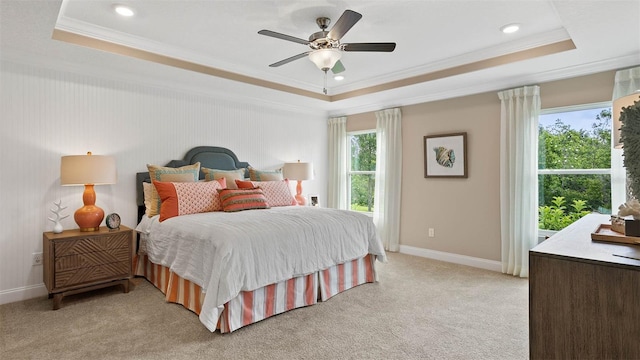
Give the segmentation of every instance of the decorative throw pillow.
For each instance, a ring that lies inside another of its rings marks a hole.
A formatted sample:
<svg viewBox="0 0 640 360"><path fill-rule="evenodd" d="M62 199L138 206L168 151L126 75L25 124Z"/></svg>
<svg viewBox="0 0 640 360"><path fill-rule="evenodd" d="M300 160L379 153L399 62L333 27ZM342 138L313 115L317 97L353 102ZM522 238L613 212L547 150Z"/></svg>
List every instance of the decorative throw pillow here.
<svg viewBox="0 0 640 360"><path fill-rule="evenodd" d="M288 179L277 181L244 181L236 180L236 184L239 189L254 188L259 188L263 190L267 202L270 207L284 206L297 205L297 202L291 192Z"/></svg>
<svg viewBox="0 0 640 360"><path fill-rule="evenodd" d="M269 181L284 180L283 175L281 169L267 171L263 170L257 170L251 167L248 167L250 179L252 181Z"/></svg>
<svg viewBox="0 0 640 360"><path fill-rule="evenodd" d="M254 209L265 209L269 208L264 194L262 190L257 188L251 189L226 189L218 190L222 207L225 212L233 212Z"/></svg>
<svg viewBox="0 0 640 360"><path fill-rule="evenodd" d="M190 214L217 211L221 211L222 207L219 195L217 190L226 188L225 179L220 180L208 182L164 182L154 181L154 185L161 199L160 215L159 219L161 222L172 217Z"/></svg>
<svg viewBox="0 0 640 360"><path fill-rule="evenodd" d="M172 182L195 182L199 180L200 164L201 163L197 162L194 164L177 168L157 166L148 164L147 166L151 181ZM145 197L146 216L150 217L159 214L161 200L155 188L156 187L151 187L151 193L149 197L150 201L148 206Z"/></svg>
<svg viewBox="0 0 640 360"><path fill-rule="evenodd" d="M156 190L154 185L151 183L144 182L143 185L144 203L146 211L146 216L151 217L154 215L150 215L153 204L157 204L160 198ZM157 214L157 207L155 215Z"/></svg>
<svg viewBox="0 0 640 360"><path fill-rule="evenodd" d="M227 185L229 189L237 189L235 182L236 179L240 180L244 179L245 174L245 170L244 168L233 170L226 170L212 169L203 167L202 170L205 175L205 180L208 181L217 180L221 178L225 178Z"/></svg>

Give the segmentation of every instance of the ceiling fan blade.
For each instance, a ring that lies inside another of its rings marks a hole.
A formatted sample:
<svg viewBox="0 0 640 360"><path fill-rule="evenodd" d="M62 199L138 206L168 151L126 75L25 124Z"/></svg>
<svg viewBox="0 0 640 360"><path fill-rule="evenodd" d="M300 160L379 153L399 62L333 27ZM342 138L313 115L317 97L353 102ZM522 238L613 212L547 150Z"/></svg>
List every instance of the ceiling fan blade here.
<svg viewBox="0 0 640 360"><path fill-rule="evenodd" d="M396 46L396 43L347 43L343 45L343 50L346 51L372 52L393 52Z"/></svg>
<svg viewBox="0 0 640 360"><path fill-rule="evenodd" d="M268 30L261 30L257 33L259 34L276 38L280 39L294 42L299 43L304 45L308 45L310 41L299 38L298 38L288 35L283 34Z"/></svg>
<svg viewBox="0 0 640 360"><path fill-rule="evenodd" d="M285 59L275 63L268 65L271 67L278 67L280 66L296 60L307 56L311 51L308 51Z"/></svg>
<svg viewBox="0 0 640 360"><path fill-rule="evenodd" d="M361 14L351 10L345 10L344 12L329 32L328 37L334 40L339 40L362 18Z"/></svg>
<svg viewBox="0 0 640 360"><path fill-rule="evenodd" d="M335 74L337 74L342 72L345 71L345 67L344 66L340 60L338 60L335 64L333 68L330 70Z"/></svg>

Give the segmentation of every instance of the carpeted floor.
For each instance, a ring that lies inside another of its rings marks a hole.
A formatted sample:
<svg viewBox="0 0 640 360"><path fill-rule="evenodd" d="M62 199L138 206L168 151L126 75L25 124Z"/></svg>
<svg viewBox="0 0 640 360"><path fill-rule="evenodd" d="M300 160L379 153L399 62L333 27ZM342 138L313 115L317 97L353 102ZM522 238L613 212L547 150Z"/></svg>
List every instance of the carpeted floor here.
<svg viewBox="0 0 640 360"><path fill-rule="evenodd" d="M51 311L51 301L45 297L0 306L0 359L335 359L528 359L528 281L503 274L391 252L387 264L376 263L380 283L362 285L338 295L324 303L284 313L228 334L210 333L200 322L196 315L178 305L165 302L163 294L144 279L134 278L135 288L126 295L118 286L64 298L62 309Z"/></svg>

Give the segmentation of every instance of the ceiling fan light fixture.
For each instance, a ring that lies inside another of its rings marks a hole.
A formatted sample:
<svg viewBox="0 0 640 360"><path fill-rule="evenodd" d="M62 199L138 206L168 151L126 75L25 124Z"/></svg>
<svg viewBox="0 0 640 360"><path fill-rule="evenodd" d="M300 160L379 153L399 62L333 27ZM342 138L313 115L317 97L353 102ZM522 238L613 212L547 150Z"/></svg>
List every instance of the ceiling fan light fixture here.
<svg viewBox="0 0 640 360"><path fill-rule="evenodd" d="M329 70L334 67L337 61L340 60L342 54L340 50L332 48L327 49L320 49L312 51L308 56L309 58L320 70L325 71Z"/></svg>

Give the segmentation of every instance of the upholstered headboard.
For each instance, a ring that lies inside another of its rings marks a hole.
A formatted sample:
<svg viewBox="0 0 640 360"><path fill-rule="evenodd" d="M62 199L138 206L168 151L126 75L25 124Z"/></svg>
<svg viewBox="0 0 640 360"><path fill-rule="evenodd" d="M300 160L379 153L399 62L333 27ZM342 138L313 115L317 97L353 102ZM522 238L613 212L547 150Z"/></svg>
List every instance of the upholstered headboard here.
<svg viewBox="0 0 640 360"><path fill-rule="evenodd" d="M204 146L198 146L188 151L182 160L173 160L164 166L175 168L200 162L202 167L224 170L231 170L243 168L247 169L250 163L239 161L236 155L231 150L222 147ZM150 182L150 177L148 171L136 173L136 191L138 210L138 221L141 219L145 212L143 186L143 182ZM204 179L204 174L200 171L200 179ZM245 177L248 177L248 170L245 170Z"/></svg>

